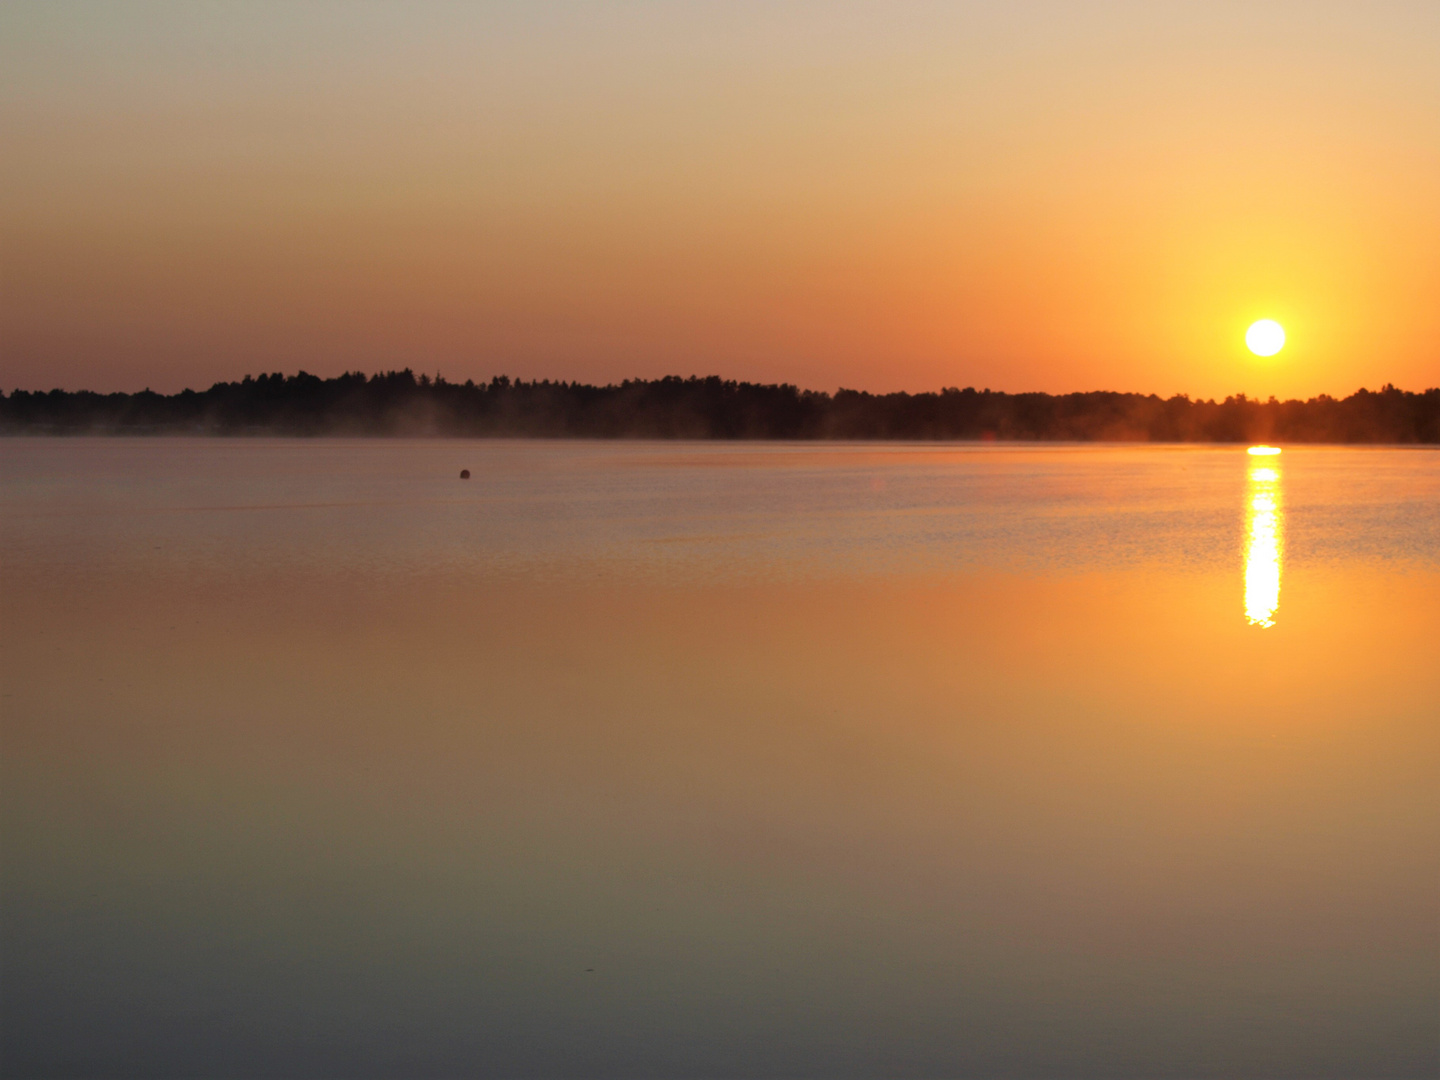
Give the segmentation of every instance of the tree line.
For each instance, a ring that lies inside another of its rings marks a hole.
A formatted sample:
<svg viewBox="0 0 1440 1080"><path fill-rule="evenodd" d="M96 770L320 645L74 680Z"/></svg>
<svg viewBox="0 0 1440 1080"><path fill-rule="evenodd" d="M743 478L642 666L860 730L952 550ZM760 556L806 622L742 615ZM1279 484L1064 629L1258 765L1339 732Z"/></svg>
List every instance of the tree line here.
<svg viewBox="0 0 1440 1080"><path fill-rule="evenodd" d="M1440 443L1440 387L1412 393L1388 385L1338 399L1325 395L1305 400L1259 400L1236 394L1221 401L1112 392L1050 394L947 388L937 392L876 394L843 389L831 394L784 384L757 384L712 377L668 377L600 386L547 380L525 382L500 376L486 382L452 382L407 370L366 375L357 371L326 380L310 374L267 374L175 393L0 392L0 432L15 434L167 434L335 436L471 436L702 439L1074 440L1079 441L1390 443Z"/></svg>

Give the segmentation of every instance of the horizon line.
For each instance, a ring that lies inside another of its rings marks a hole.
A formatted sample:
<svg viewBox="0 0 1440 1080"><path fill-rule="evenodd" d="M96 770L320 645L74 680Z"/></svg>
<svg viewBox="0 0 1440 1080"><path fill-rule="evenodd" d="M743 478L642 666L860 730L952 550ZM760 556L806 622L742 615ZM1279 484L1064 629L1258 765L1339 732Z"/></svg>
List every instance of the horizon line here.
<svg viewBox="0 0 1440 1080"><path fill-rule="evenodd" d="M102 397L151 395L167 397L206 393L217 388L278 379L287 382L303 379L331 382L359 377L369 382L378 379L410 376L417 386L442 386L481 389L528 386L553 386L596 389L620 389L627 386L669 382L701 383L713 381L741 387L791 388L805 395L822 395L832 398L845 393L875 398L939 396L949 393L970 393L987 395L1064 397L1104 394L1171 400L1219 403L1236 400L1262 404L1296 402L1303 403L1326 399L1340 401L1362 394L1382 394L1390 392L1421 396L1440 391L1440 384L1411 392L1386 381L1376 391L1363 386L1342 397L1324 391L1305 398L1252 397L1242 390L1222 397L1193 396L1180 390L1165 396L1155 391L1099 389L1063 391L1035 390L1002 390L951 385L936 389L879 391L853 389L839 384L834 390L813 389L788 381L764 382L731 378L717 374L665 375L648 378L637 376L602 383L537 377L528 380L501 373L483 381L469 378L462 382L446 379L440 371L433 376L408 366L396 369L378 369L368 374L359 368L330 376L315 375L299 367L293 375L281 371L248 373L238 379L220 380L200 389L189 386L169 393L150 389L102 391L56 387L32 390L17 386L7 392L0 386L0 400L16 395L91 394Z"/></svg>

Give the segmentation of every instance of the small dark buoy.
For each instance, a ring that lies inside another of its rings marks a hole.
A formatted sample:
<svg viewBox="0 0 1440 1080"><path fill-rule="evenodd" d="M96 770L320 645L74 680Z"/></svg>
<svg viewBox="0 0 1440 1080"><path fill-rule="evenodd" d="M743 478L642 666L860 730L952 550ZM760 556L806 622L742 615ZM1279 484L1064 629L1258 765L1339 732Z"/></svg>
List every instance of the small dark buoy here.
<svg viewBox="0 0 1440 1080"><path fill-rule="evenodd" d="M466 480L470 479L470 471L467 469L462 469L460 473L460 478Z"/></svg>

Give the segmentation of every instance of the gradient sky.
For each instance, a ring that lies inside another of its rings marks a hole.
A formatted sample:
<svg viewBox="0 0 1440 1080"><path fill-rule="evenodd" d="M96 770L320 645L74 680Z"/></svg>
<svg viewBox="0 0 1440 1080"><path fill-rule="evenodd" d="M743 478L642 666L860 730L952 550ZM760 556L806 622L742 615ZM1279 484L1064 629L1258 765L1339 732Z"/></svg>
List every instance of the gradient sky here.
<svg viewBox="0 0 1440 1080"><path fill-rule="evenodd" d="M1390 381L1412 390L1440 384L1440 3L1327 3L617 4L32 4L9 0L0 14L0 387L174 390L267 370L334 372L408 366L460 380L497 374L605 381L678 372L883 390L975 385L999 389L1334 395ZM1244 351L1243 329L1260 316L1283 322L1291 344L1264 361Z"/></svg>

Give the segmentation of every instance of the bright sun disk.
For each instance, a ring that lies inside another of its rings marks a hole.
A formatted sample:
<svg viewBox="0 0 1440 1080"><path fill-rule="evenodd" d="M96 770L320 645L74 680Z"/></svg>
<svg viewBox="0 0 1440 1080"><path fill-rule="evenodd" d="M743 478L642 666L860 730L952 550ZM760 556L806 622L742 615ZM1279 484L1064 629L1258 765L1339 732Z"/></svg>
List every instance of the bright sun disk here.
<svg viewBox="0 0 1440 1080"><path fill-rule="evenodd" d="M1278 353L1285 344L1285 331L1275 320L1263 319L1251 324L1246 333L1246 345L1257 356L1267 357Z"/></svg>

